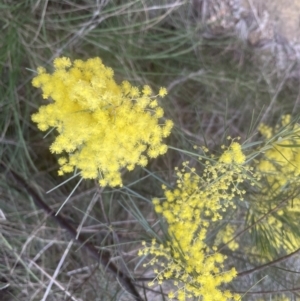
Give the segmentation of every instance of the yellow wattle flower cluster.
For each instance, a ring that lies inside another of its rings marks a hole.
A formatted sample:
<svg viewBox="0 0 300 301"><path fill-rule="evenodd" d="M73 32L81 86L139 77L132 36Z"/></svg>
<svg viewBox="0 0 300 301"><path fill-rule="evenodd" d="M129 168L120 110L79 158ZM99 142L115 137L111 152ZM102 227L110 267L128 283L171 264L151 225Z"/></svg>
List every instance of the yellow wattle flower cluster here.
<svg viewBox="0 0 300 301"><path fill-rule="evenodd" d="M226 226L219 231L216 237L214 244L217 245L226 244L229 249L233 251L237 250L239 248L239 244L236 240L232 240L236 233L237 227L233 225L229 224L226 225Z"/></svg>
<svg viewBox="0 0 300 301"><path fill-rule="evenodd" d="M52 153L63 154L59 161L60 166L59 175L71 172L76 168L80 170L83 179L98 179L101 186L108 185L112 187L122 185L120 170L125 167L130 171L137 165L145 166L150 158L154 158L167 152L167 146L161 141L169 135L173 125L172 120L166 120L163 125L159 121L164 114L163 109L158 106L157 97L164 97L167 93L166 88L161 88L158 94L154 96L150 87L146 84L141 91L136 87L124 80L119 86L113 78L114 73L112 69L105 66L99 58L88 59L87 61L77 60L73 62L68 58L62 57L54 60L54 72L50 74L42 67L38 67L38 74L32 81L33 86L43 90L43 98L53 100L50 104L40 107L39 112L32 115L32 120L37 123L40 130L44 131L54 127L59 134L50 148Z"/></svg>
<svg viewBox="0 0 300 301"><path fill-rule="evenodd" d="M237 142L232 142L229 148L225 150L218 161L211 160L205 162L205 168L201 176L197 174L195 168L188 168L188 162L184 162L182 170L177 170L177 184L175 189L170 190L163 186L166 201L161 202L158 198L153 199L155 211L163 216L168 225L168 241L164 244L160 244L153 240L152 244L139 251L139 255L151 254L153 258L149 264L160 266L154 270L156 278L151 284L157 281L161 283L165 280L172 279L177 289L169 294L169 299L176 298L180 301L193 297L203 301L210 300L220 301L231 300L239 300L240 296L227 291L221 291L219 287L223 284L231 282L237 274L234 267L227 271L224 265L226 256L218 252L218 245L209 246L206 241L210 233L209 230L213 228L213 223L222 219L221 211L226 211L229 205L234 207L234 198L243 199L244 192L237 187L246 180L252 181L251 168L242 165L245 159L240 146ZM239 157L244 160L237 159L240 163L235 162L234 152L241 152ZM232 157L229 164L224 162L224 157Z"/></svg>
<svg viewBox="0 0 300 301"><path fill-rule="evenodd" d="M268 212L277 205L273 201L279 198L279 202L287 200L280 210L278 210L272 214L268 215L264 222L257 225L255 230L259 231L264 230L267 234L272 228L272 238L269 242L276 251L283 249L290 252L300 247L300 239L293 227L298 227L300 215L300 198L295 195L298 195L300 182L299 178L300 172L300 126L297 124L291 125L291 115L283 115L281 122L281 130L278 124L274 129L261 123L259 130L263 137L267 140L275 136L280 136L264 154L257 164L256 169L262 176L265 181L265 185L261 187L261 192L259 201L255 206L254 210L258 212L258 217ZM284 223L285 216L288 217L289 223ZM288 224L292 224L291 228Z"/></svg>
<svg viewBox="0 0 300 301"><path fill-rule="evenodd" d="M273 144L271 149L267 150L257 166L258 170L266 175L268 183L272 186L272 193L274 192L278 193L280 188L284 186L287 182L291 183L297 181L300 174L300 150L299 146L300 142L300 126L296 123L293 127L289 126L291 115L283 115L281 125L286 127L285 132L288 134L284 137L279 137L277 141ZM277 134L279 129L278 127L273 129L263 124L259 128L260 133L267 139Z"/></svg>
<svg viewBox="0 0 300 301"><path fill-rule="evenodd" d="M224 163L231 164L231 163L242 164L245 162L245 158L246 158L242 151L241 146L238 142L232 142L228 150L224 152L221 156L219 160Z"/></svg>

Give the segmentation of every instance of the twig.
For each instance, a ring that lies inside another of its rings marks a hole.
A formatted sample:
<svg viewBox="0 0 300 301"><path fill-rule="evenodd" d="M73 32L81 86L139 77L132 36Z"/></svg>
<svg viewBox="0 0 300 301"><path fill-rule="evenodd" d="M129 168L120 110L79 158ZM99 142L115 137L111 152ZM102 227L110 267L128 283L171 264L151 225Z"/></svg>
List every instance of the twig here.
<svg viewBox="0 0 300 301"><path fill-rule="evenodd" d="M264 269L282 261L283 261L291 257L300 251L300 248L295 251L291 253L277 259L269 262L267 263L243 272L238 273L237 276L237 277L242 276L244 276L260 270Z"/></svg>
<svg viewBox="0 0 300 301"><path fill-rule="evenodd" d="M143 300L134 286L133 281L130 277L119 270L115 264L111 262L111 257L109 252L103 251L100 256L97 249L90 243L86 241L82 235L79 235L77 240L90 254L93 258L100 261L101 265L112 273L124 288L128 292L133 296L136 301L143 301ZM63 217L59 215L55 215L55 211L50 208L41 198L37 193L27 182L24 178L12 170L7 168L5 164L1 162L0 164L6 172L10 173L18 184L18 189L23 192L26 191L32 198L38 207L42 209L50 216L63 228L69 232L74 239L76 238L77 234L76 229L71 226Z"/></svg>
<svg viewBox="0 0 300 301"><path fill-rule="evenodd" d="M54 273L52 277L50 277L50 281L49 283L42 299L42 301L46 301L47 298L51 290L52 286L56 279L63 264L74 242L74 239L72 239L69 243L66 249L65 250L63 255L60 260Z"/></svg>
<svg viewBox="0 0 300 301"><path fill-rule="evenodd" d="M277 211L278 210L282 207L284 203L288 202L291 199L289 198L282 201L275 207L266 213L262 216L255 222L252 224L248 226L240 232L236 234L233 238L226 242L222 247L218 249L218 251L222 250L224 247L233 241L238 237L240 236L247 231L259 223L268 216L272 213Z"/></svg>
<svg viewBox="0 0 300 301"><path fill-rule="evenodd" d="M273 290L265 291L258 291L250 292L252 291L247 291L247 294L276 294L288 292L295 292L300 291L300 287L296 288L286 289L277 290L271 291ZM239 294L243 294L246 292L235 291L235 293Z"/></svg>
<svg viewBox="0 0 300 301"><path fill-rule="evenodd" d="M53 281L54 284L66 294L69 298L70 299L74 301L79 301L78 299L73 296L72 295L69 291L64 288L56 279L54 279L44 270L37 264L33 261L30 261L29 263L30 265L35 267L36 268L45 276L50 280Z"/></svg>

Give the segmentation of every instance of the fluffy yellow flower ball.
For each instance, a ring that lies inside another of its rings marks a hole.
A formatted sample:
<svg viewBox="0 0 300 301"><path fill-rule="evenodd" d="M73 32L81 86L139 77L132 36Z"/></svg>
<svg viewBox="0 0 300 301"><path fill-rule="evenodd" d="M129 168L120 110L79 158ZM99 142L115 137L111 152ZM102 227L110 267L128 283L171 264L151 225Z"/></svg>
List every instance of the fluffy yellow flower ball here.
<svg viewBox="0 0 300 301"><path fill-rule="evenodd" d="M59 175L70 172L76 168L80 170L82 178L89 179L99 179L100 186L122 186L120 170L125 167L130 171L137 165L146 166L149 157L154 158L167 152L167 146L161 141L170 134L173 124L171 120L167 120L163 125L159 120L163 115L163 109L158 106L156 98L166 96L166 89L161 88L157 96L153 96L150 86L145 85L141 91L125 80L119 86L113 78L114 73L112 69L105 66L98 57L86 61L76 60L72 63L69 58L63 57L54 60L54 72L50 74L42 67L37 68L38 74L32 81L33 86L43 90L43 98L52 100L50 104L40 107L38 113L32 115L32 120L37 123L40 130L44 131L54 127L59 134L50 148L52 153L63 154L59 161L60 166Z"/></svg>

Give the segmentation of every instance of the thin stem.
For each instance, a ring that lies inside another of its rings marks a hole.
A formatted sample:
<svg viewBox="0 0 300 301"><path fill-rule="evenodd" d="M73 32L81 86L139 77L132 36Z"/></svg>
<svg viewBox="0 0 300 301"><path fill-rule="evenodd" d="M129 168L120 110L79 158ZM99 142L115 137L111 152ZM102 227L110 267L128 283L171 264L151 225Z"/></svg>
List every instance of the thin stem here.
<svg viewBox="0 0 300 301"><path fill-rule="evenodd" d="M254 223L250 225L240 232L236 234L233 238L226 242L218 251L222 250L223 248L231 242L235 240L238 237L253 227L257 224L259 223L269 215L274 212L281 208L283 204L289 201L291 199L289 198L282 201L275 207L266 213L262 216Z"/></svg>
<svg viewBox="0 0 300 301"><path fill-rule="evenodd" d="M295 251L291 253L279 258L262 265L249 270L244 271L237 274L238 278L240 276L244 276L252 273L266 268L271 266L275 264L283 261L293 256L299 252L300 250L300 248Z"/></svg>

